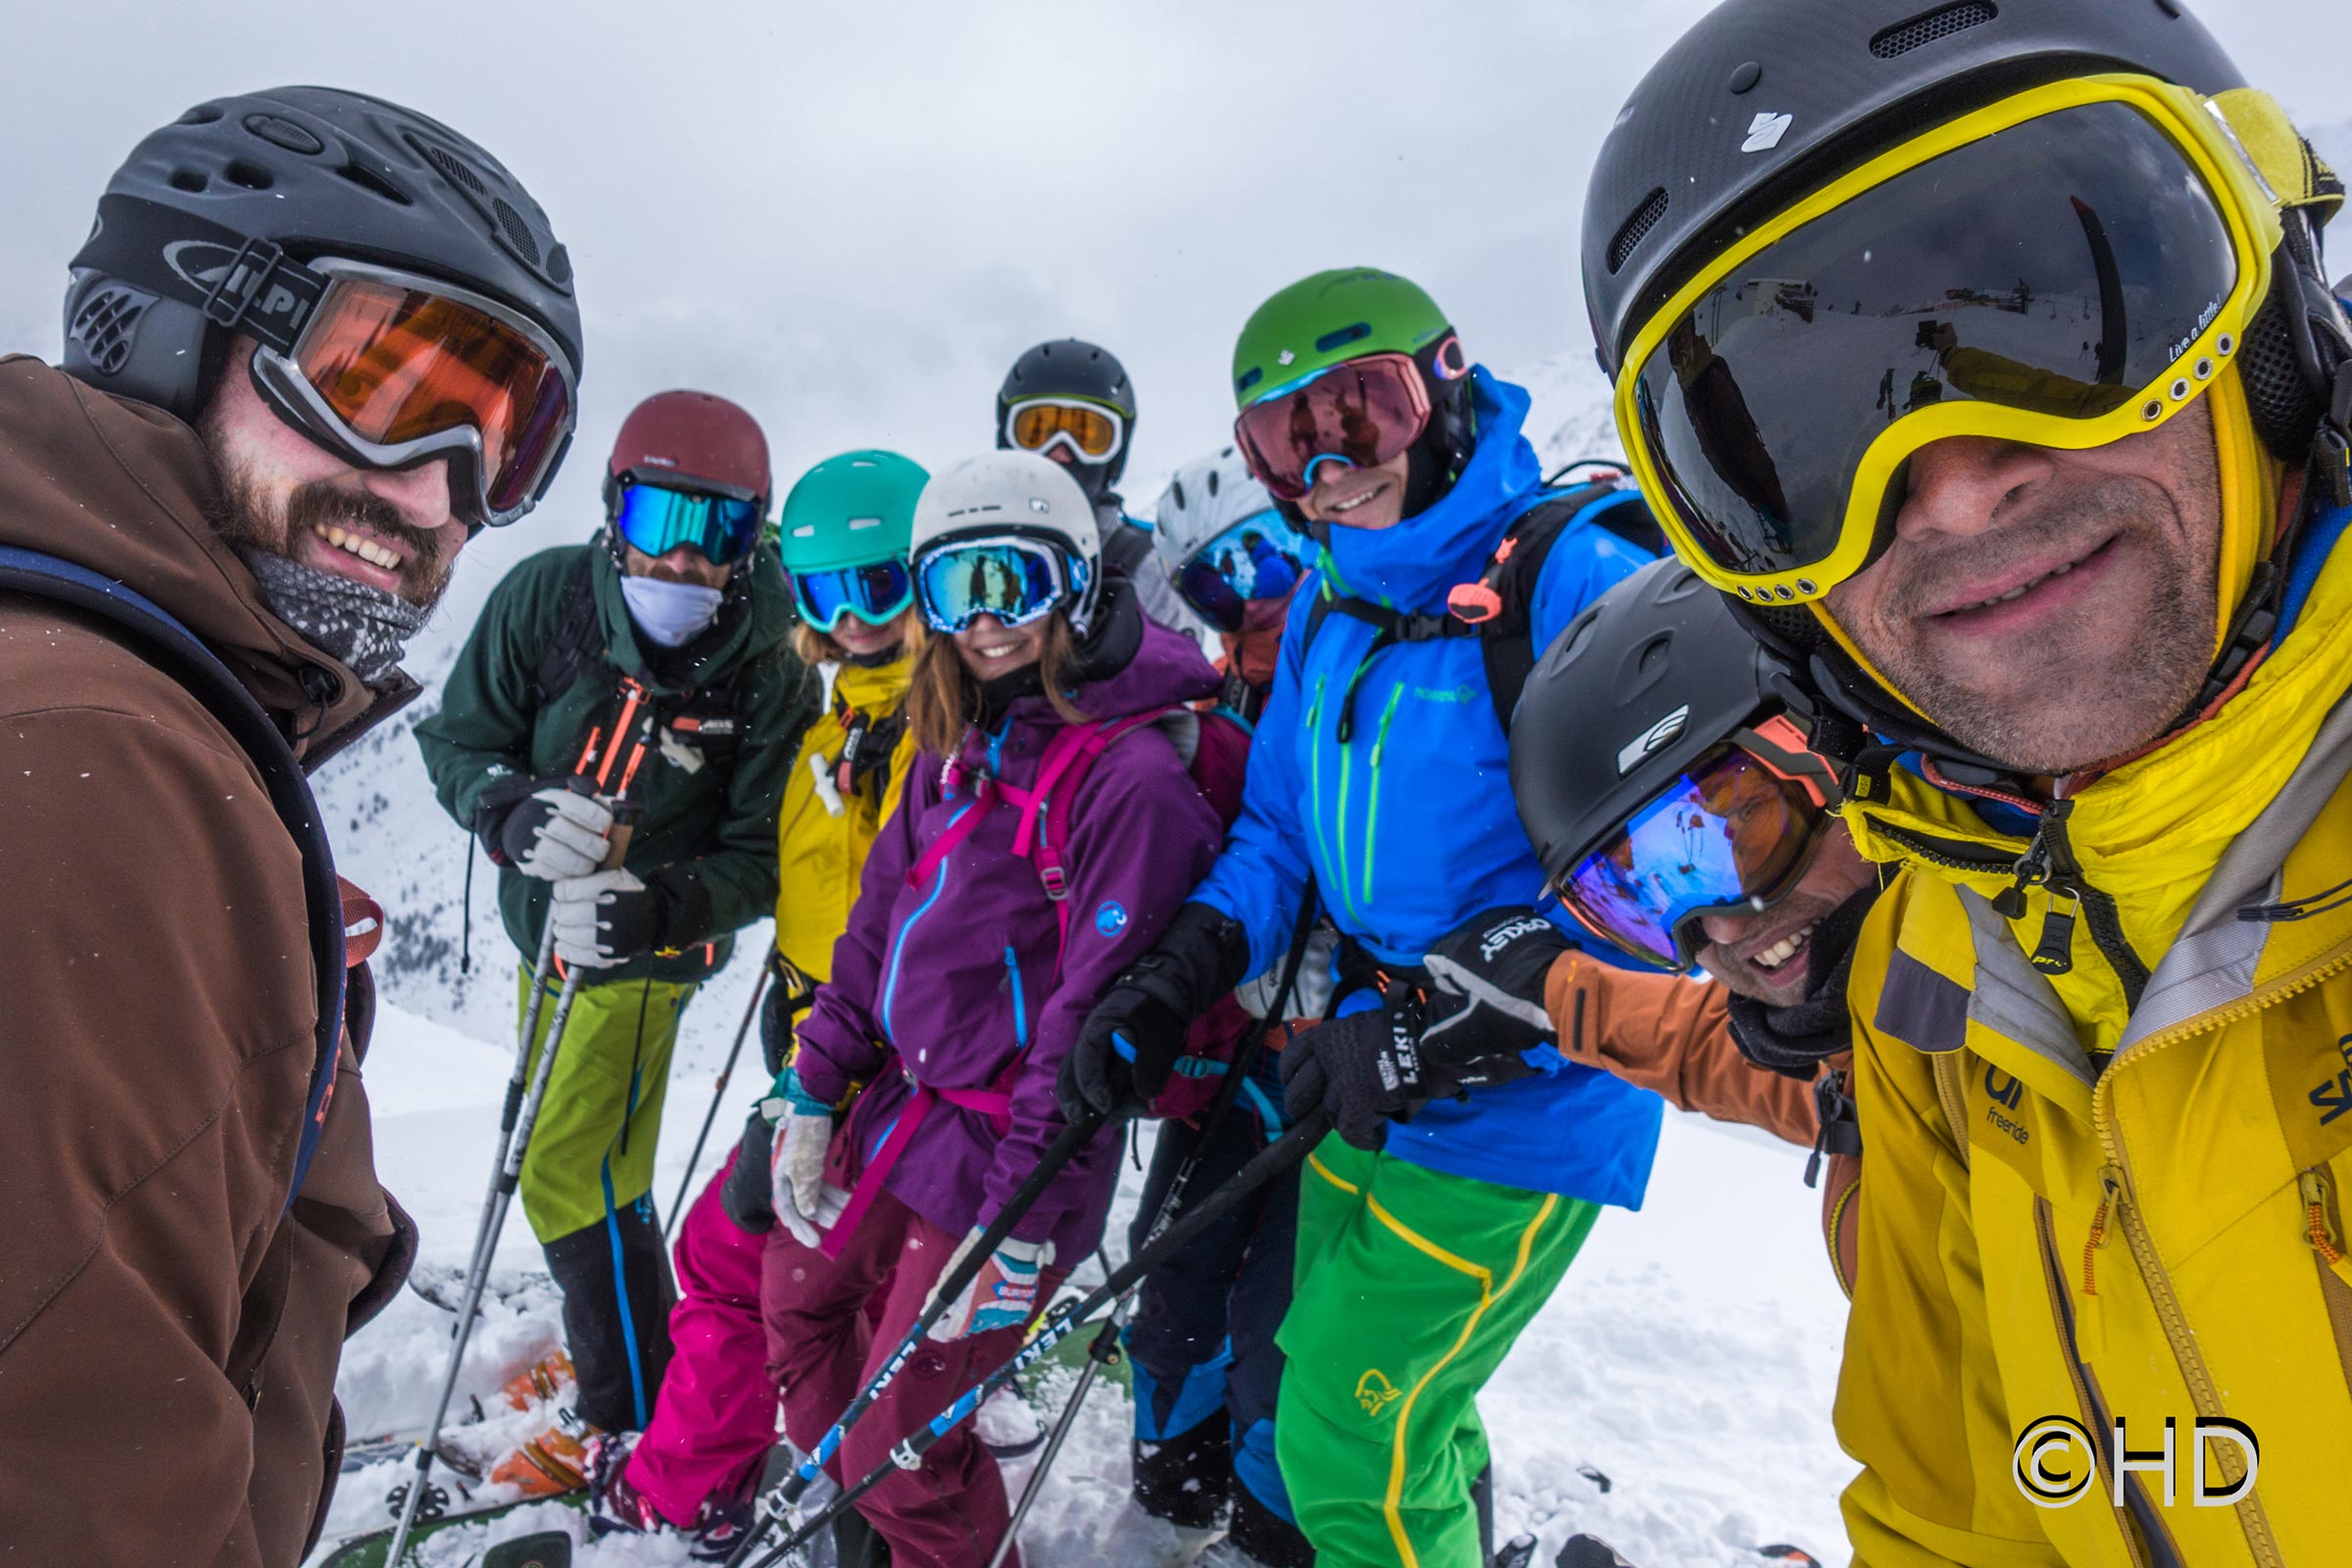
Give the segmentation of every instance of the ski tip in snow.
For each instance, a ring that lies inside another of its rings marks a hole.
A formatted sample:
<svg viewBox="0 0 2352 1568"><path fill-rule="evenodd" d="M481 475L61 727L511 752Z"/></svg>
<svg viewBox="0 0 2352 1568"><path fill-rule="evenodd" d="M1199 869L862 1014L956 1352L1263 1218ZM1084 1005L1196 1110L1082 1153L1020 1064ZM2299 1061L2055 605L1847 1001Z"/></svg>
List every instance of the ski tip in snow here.
<svg viewBox="0 0 2352 1568"><path fill-rule="evenodd" d="M479 1568L568 1568L572 1560L573 1542L570 1536L562 1532L549 1531L503 1542L489 1547L480 1559Z"/></svg>
<svg viewBox="0 0 2352 1568"><path fill-rule="evenodd" d="M1556 1568L1635 1568L1632 1563L1604 1541L1590 1535L1578 1534L1567 1541L1555 1560Z"/></svg>
<svg viewBox="0 0 2352 1568"><path fill-rule="evenodd" d="M1576 1473L1593 1485L1597 1491L1605 1494L1612 1491L1613 1483L1608 1476L1592 1463L1578 1465Z"/></svg>

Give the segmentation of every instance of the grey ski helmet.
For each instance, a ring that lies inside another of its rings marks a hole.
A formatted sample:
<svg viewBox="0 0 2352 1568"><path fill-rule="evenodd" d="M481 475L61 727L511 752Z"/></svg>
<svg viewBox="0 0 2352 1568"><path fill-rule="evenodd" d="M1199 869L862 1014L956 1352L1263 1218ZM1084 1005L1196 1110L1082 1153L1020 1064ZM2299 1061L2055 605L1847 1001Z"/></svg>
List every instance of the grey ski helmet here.
<svg viewBox="0 0 2352 1568"><path fill-rule="evenodd" d="M1107 350L1079 339L1067 338L1041 343L1024 352L1009 369L998 393L996 445L1003 450L1014 446L1006 429L1008 413L1015 404L1041 398L1064 398L1099 404L1118 416L1123 428L1117 449L1105 463L1070 465L1071 475L1094 500L1102 500L1117 488L1132 447L1137 409L1132 385L1120 361Z"/></svg>
<svg viewBox="0 0 2352 1568"><path fill-rule="evenodd" d="M1203 548L1237 523L1274 509L1273 499L1251 473L1237 448L1228 445L1178 469L1155 507L1152 546L1172 578L1181 572Z"/></svg>
<svg viewBox="0 0 2352 1568"><path fill-rule="evenodd" d="M91 234L74 261L65 304L65 370L100 389L150 404L191 422L224 363L231 334L242 331L279 349L289 344L320 293L320 279L302 264L322 257L411 271L484 297L534 324L563 359L576 388L582 361L582 331L569 258L539 205L509 172L477 144L424 115L355 91L314 86L289 86L208 100L144 138L108 182Z"/></svg>

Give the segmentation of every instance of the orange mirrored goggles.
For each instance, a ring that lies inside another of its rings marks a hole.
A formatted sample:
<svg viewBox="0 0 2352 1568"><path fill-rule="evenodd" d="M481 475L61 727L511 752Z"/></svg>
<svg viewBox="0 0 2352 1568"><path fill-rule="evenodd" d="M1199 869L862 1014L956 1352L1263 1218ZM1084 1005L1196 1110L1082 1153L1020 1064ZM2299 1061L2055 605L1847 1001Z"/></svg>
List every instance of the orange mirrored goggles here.
<svg viewBox="0 0 2352 1568"><path fill-rule="evenodd" d="M1072 400L1033 399L1008 406L1004 432L1007 441L1016 448L1043 454L1058 441L1066 445L1074 457L1089 464L1106 463L1119 452L1124 436L1124 421L1116 412L1101 405Z"/></svg>
<svg viewBox="0 0 2352 1568"><path fill-rule="evenodd" d="M469 524L504 524L525 514L543 495L568 443L576 414L575 376L564 354L532 322L495 302L424 278L361 264L321 260L311 265L328 279L327 288L287 354L263 346L253 359L255 380L280 411L332 450L362 466L399 469L446 457L451 460L453 510Z"/></svg>

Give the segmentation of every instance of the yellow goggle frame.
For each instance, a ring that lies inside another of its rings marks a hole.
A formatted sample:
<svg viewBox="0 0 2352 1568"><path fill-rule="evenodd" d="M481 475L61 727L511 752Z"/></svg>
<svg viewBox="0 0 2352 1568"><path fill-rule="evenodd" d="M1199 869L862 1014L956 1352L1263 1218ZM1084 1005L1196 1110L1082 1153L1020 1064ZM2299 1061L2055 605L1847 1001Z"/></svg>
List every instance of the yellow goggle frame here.
<svg viewBox="0 0 2352 1568"><path fill-rule="evenodd" d="M1865 566L1877 544L1886 492L1904 463L1936 440L1975 436L2065 450L2088 450L2154 428L2183 410L2223 370L2270 292L2272 256L2283 237L2276 198L2218 106L2188 89L2140 74L2102 74L2031 88L1930 130L1846 173L1742 238L1685 285L1642 326L1624 359L1615 387L1614 417L1635 472L1678 557L1708 584L1755 604L1791 604L1819 599ZM1703 298L1762 251L1855 197L1950 151L2053 113L2098 103L2119 103L2135 110L2164 131L2203 180L2230 233L2238 268L2236 282L2214 318L2168 369L2122 406L2101 416L2074 419L1979 401L1937 402L1895 420L1865 450L1850 489L1838 541L1829 557L1798 568L1748 574L1723 567L1690 535L1671 499L1677 494L1643 438L1636 407L1642 372L1671 331Z"/></svg>

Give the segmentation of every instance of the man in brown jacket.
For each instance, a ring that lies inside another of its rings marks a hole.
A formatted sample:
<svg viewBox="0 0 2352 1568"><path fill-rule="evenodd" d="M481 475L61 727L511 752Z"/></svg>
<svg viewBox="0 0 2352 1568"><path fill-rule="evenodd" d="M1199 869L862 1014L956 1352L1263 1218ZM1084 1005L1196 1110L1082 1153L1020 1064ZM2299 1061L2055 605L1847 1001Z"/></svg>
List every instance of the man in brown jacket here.
<svg viewBox="0 0 2352 1568"><path fill-rule="evenodd" d="M482 149L424 117L355 93L294 87L204 104L143 141L111 183L69 285L65 372L24 358L0 359L0 1543L24 1563L295 1565L318 1535L344 1437L332 1388L342 1341L399 1289L416 1232L375 1179L362 1063L374 1000L363 957L370 906L346 884L340 919L323 827L300 778L416 693L396 663L474 526L519 516L546 487L572 420L580 346L567 264L537 206Z"/></svg>

